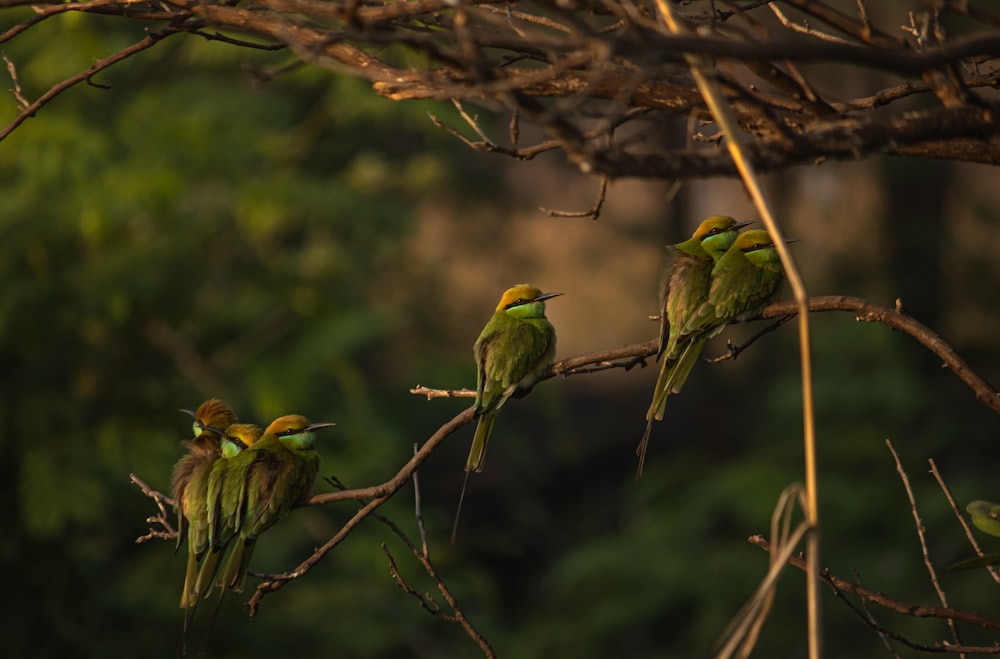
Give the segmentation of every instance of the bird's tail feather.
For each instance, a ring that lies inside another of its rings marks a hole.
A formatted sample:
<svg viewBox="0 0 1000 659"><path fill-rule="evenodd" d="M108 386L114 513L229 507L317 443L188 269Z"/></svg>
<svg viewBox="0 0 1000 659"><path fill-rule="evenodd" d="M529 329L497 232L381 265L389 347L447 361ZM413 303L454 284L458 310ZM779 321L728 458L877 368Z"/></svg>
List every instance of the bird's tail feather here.
<svg viewBox="0 0 1000 659"><path fill-rule="evenodd" d="M474 471L478 472L482 471L485 460L485 453L495 419L494 413L488 413L480 417L475 433L467 462L465 468L466 471Z"/></svg>
<svg viewBox="0 0 1000 659"><path fill-rule="evenodd" d="M225 567L221 581L222 585L238 592L242 591L246 580L246 576L256 539L252 538L239 538L235 544Z"/></svg>

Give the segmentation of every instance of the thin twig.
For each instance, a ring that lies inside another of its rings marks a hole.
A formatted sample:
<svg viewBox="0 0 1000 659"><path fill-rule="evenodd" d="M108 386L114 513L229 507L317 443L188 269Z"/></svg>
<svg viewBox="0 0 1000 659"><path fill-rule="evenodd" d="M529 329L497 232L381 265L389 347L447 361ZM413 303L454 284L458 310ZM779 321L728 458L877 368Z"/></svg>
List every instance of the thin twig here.
<svg viewBox="0 0 1000 659"><path fill-rule="evenodd" d="M973 532L952 495L950 490L941 476L933 459L928 459L930 472L935 478L946 497L951 507L953 512L963 528L970 543L976 553L979 557L983 557L984 553L980 548ZM995 565L987 565L986 568L995 582L1000 583L1000 568Z"/></svg>
<svg viewBox="0 0 1000 659"><path fill-rule="evenodd" d="M146 523L160 525L164 530L157 530L151 526L148 533L135 539L137 544L146 542L155 538L162 539L177 539L178 531L170 524L168 508L173 508L174 502L172 498L153 489L135 474L131 473L129 477L131 482L138 486L145 495L153 500L160 512L156 515L146 518Z"/></svg>
<svg viewBox="0 0 1000 659"><path fill-rule="evenodd" d="M595 220L599 218L601 210L605 202L607 189L610 177L604 174L601 178L601 183L597 199L591 209L584 211L569 211L553 210L540 207L540 210L551 217L572 218L589 218Z"/></svg>
<svg viewBox="0 0 1000 659"><path fill-rule="evenodd" d="M35 15L28 19L17 24L0 35L0 43L4 43L38 23L54 15L71 11L85 12L104 7L114 4L113 0L91 0L87 2L74 2L44 7L33 7Z"/></svg>
<svg viewBox="0 0 1000 659"><path fill-rule="evenodd" d="M718 357L706 360L713 364L732 359L735 360L742 352L759 339L766 335L775 331L782 325L792 318L792 316L785 316L778 319L777 321L766 326L739 345L735 345L731 341L727 341L727 352Z"/></svg>
<svg viewBox="0 0 1000 659"><path fill-rule="evenodd" d="M871 613L867 600L861 599L860 606L856 605L832 584L828 584L836 597L842 601L851 611L878 635L889 652L898 659L898 655L891 646L890 639L914 649L925 652L948 652L986 654L995 654L1000 653L1000 645L984 647L976 646L964 646L943 642L930 645L917 643L899 634L888 629L879 623Z"/></svg>
<svg viewBox="0 0 1000 659"><path fill-rule="evenodd" d="M456 390L446 390L429 388L422 385L417 385L410 389L409 393L416 395L421 395L426 396L428 400L436 398L475 398L476 394L475 390L465 388Z"/></svg>
<svg viewBox="0 0 1000 659"><path fill-rule="evenodd" d="M769 1L768 6L783 26L792 31L802 34L815 37L821 40L841 44L853 44L854 42L810 28L806 20L801 25L790 20L783 12L777 3Z"/></svg>
<svg viewBox="0 0 1000 659"><path fill-rule="evenodd" d="M494 658L495 654L488 641L469 620L448 587L431 562L424 532L417 475L417 471L413 471L413 477L415 492L415 513L421 535L422 549L418 548L401 528L389 518L377 512L371 512L372 517L390 529L407 547L422 566L452 610L451 614L444 612L430 595L420 593L405 581L394 557L384 542L380 545L390 564L390 573L397 585L405 592L417 599L421 607L434 616L450 622L455 622L461 626L473 641L477 643L487 658ZM335 476L325 479L335 487L342 490L347 488ZM367 506L369 502L361 501L362 506ZM418 449L418 445L414 444L414 454Z"/></svg>
<svg viewBox="0 0 1000 659"><path fill-rule="evenodd" d="M867 600L863 599L860 600L860 607L856 607L850 600L845 597L841 591L831 586L836 596L843 601L846 605L857 613L871 628L875 630L887 651L896 659L900 659L899 655L894 649L890 640L893 636L882 628L874 616ZM855 569L854 573L855 583L861 586L861 580L860 575Z"/></svg>
<svg viewBox="0 0 1000 659"><path fill-rule="evenodd" d="M830 574L828 570L822 570L819 578L830 586L857 596L892 611L917 618L934 618L962 622L993 631L1000 631L1000 620L990 619L975 613L945 607L916 604L895 599L882 593ZM771 551L770 543L761 535L755 535L748 538L748 542L766 551ZM796 556L790 556L787 562L803 571L806 567L806 561Z"/></svg>
<svg viewBox="0 0 1000 659"><path fill-rule="evenodd" d="M412 478L414 489L414 498L415 516L421 541L421 554L429 560L429 553L426 532L422 512L421 499L418 475L420 470L414 470ZM419 448L419 444L414 443L413 448L415 456Z"/></svg>
<svg viewBox="0 0 1000 659"><path fill-rule="evenodd" d="M19 78L15 64L9 57L5 51L3 55L7 70L14 86L12 92L17 102L17 106L22 110L28 107L30 103L23 95L23 90Z"/></svg>
<svg viewBox="0 0 1000 659"><path fill-rule="evenodd" d="M948 608L947 597L937 578L936 571L930 558L925 536L925 528L917 509L914 495L908 477L892 444L891 440L886 439L886 444L891 453L911 507L911 513L913 517L921 548L923 561L927 570L932 584L943 607ZM961 638L953 620L949 620L948 624L954 640L957 645L962 645Z"/></svg>
<svg viewBox="0 0 1000 659"><path fill-rule="evenodd" d="M34 102L25 107L9 124L0 131L0 142L4 139L15 129L50 101L66 90L82 82L91 82L91 78L98 73L119 62L155 45L168 36L179 33L177 29L169 27L156 32L150 33L143 39L109 56L98 61L83 71L54 85Z"/></svg>

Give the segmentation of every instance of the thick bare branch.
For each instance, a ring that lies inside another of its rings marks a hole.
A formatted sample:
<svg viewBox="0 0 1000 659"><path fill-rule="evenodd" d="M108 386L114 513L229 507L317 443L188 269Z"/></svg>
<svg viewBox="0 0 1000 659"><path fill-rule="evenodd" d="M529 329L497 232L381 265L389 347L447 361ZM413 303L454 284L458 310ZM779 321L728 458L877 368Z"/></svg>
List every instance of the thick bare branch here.
<svg viewBox="0 0 1000 659"><path fill-rule="evenodd" d="M730 158L717 150L703 147L665 152L649 148L650 140L606 140L616 120L643 118L639 133L683 126L689 117L711 119L683 60L684 54L704 56L718 63L713 69L742 129L752 137L747 149L750 162L759 172L828 159L857 159L884 154L990 163L1000 163L1000 110L985 91L981 99L972 90L1000 85L1000 37L992 16L949 2L941 11L962 14L979 29L948 37L904 39L893 24L887 29L874 26L863 9L851 16L816 0L799 0L789 3L810 20L802 35L785 29L776 37L763 30L753 12L768 13L768 2L745 3L738 11L722 10L684 17L702 30L672 35L653 17L626 0L604 0L598 9L582 7L570 12L557 3L512 8L475 0L457 6L449 0L386 1L333 3L316 0L266 0L245 4L177 0L161 3L127 0L43 1L31 3L35 13L3 34L2 39L24 38L39 21L68 11L158 22L166 27L147 39L183 31L243 48L289 48L303 62L369 80L377 93L394 100L422 98L481 103L495 110L504 106L548 129L551 139L530 148L501 147L481 134L478 141L465 140L474 149L523 158L558 148L583 170L608 177L685 178L736 174ZM830 62L889 73L904 78L847 104L826 101L837 95L799 71L797 63ZM0 139L57 94L152 43L146 40L53 87L0 134ZM936 95L941 106L897 109L892 103L915 94ZM420 54L427 65L415 66L385 53L388 44ZM806 26L805 19L780 12L787 26ZM6 0L0 11L29 3Z"/></svg>

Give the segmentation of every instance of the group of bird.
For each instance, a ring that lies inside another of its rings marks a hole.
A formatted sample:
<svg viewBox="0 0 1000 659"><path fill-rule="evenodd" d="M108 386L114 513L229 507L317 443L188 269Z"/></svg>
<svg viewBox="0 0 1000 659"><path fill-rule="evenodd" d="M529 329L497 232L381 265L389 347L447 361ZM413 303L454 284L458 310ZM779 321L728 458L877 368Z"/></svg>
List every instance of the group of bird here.
<svg viewBox="0 0 1000 659"><path fill-rule="evenodd" d="M637 475L641 475L653 423L662 419L669 394L679 393L706 343L729 323L755 317L777 295L785 277L776 246L766 230L756 229L739 232L751 222L739 222L728 216L713 216L702 221L689 240L668 246L669 259L661 292L660 328L657 358L663 361L646 418L647 425L636 451L639 460ZM545 293L533 286L523 283L505 291L495 311L474 345L477 373L475 416L479 419L465 468L466 473L483 469L486 448L498 410L516 390L530 388L554 361L556 333L545 316L545 301L562 293Z"/></svg>
<svg viewBox="0 0 1000 659"><path fill-rule="evenodd" d="M231 407L220 399L209 399L194 411L182 410L193 417L193 439L187 442L188 451L175 465L171 481L171 489L178 518L178 547L186 532L188 543L188 558L180 606L188 611L185 617L185 631L199 599L210 595L214 585L239 591L243 589L249 564L257 538L289 512L295 504L309 496L319 468L320 457L314 447L315 431L333 423L312 423L302 415L282 415L264 429L254 424L240 423ZM228 558L220 574L221 561L231 545Z"/></svg>
<svg viewBox="0 0 1000 659"><path fill-rule="evenodd" d="M179 517L179 539L187 531L189 553L181 607L192 611L199 600L208 595L214 585L241 591L256 538L310 494L320 461L314 446L314 431L331 423L312 424L302 415L281 416L265 428L239 422L231 408L219 399L211 399L192 412L195 437L173 471L172 490ZM653 421L662 419L668 395L679 393L707 341L731 322L755 317L776 295L785 277L774 242L766 230L739 231L749 224L723 215L702 220L690 239L668 247L669 258L661 293L658 359L663 361L646 418L646 429L637 448L638 466L637 476L641 475ZM556 332L545 315L546 301L562 293L544 293L533 285L519 284L505 291L474 346L477 375L474 415L479 419L465 467L466 475L483 470L486 449L498 411L514 393L531 388L553 363L556 346ZM224 553L233 544L221 576L215 578Z"/></svg>

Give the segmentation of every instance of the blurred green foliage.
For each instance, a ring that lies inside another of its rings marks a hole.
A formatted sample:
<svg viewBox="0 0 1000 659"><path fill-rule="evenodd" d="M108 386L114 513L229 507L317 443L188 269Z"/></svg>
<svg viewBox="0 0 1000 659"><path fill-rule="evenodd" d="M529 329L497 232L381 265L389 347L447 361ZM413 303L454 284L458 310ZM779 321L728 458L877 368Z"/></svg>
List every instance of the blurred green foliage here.
<svg viewBox="0 0 1000 659"><path fill-rule="evenodd" d="M450 106L380 100L363 83L305 67L266 82L249 75L288 63L288 54L251 51L183 35L98 76L111 90L81 87L63 95L0 145L0 358L6 370L0 401L2 556L5 572L4 656L169 657L177 650L183 558L168 541L135 544L154 508L128 481L130 471L164 489L190 422L174 411L220 395L258 423L289 411L339 423L320 446L326 472L357 486L381 482L465 402L419 400L405 392L413 384L471 386L473 326L464 345L445 345L449 283L437 272L413 272L403 247L415 230L417 204L430 200L468 210L511 203L494 160L474 154L426 120L426 111L454 119ZM732 363L699 370L658 427L645 477L635 484L633 450L656 369L552 381L507 409L489 467L471 486L457 547L446 542L471 429L449 441L420 474L433 558L470 618L504 657L709 656L713 642L767 569L766 557L743 539L766 530L777 495L801 474L800 400L795 339L786 327ZM961 501L994 496L997 422L948 372L927 376L936 361L907 337L828 313L814 318L825 565L847 579L857 569L868 586L917 603L932 603L906 501L883 440L892 436L916 483L922 516L942 565L967 552L950 512L924 473L925 458L936 457ZM432 594L435 588L389 530L370 519L303 579L264 599L258 619L248 622L234 595L225 602L208 647L209 656L477 657L459 626L433 618L393 584L380 543L386 543L411 586ZM39 25L7 49L32 94L141 35L122 26L69 15ZM354 503L296 511L257 546L255 569L277 572L293 567L352 515ZM761 642L760 656L789 656L803 649L802 576L789 570ZM832 597L826 597L827 640L835 655L882 656L881 643ZM945 576L953 606L995 612L994 584L976 572ZM407 488L383 509L415 537L411 490ZM896 631L935 641L944 628L894 616L885 623ZM930 263L942 246L907 240ZM996 352L983 355L983 371L999 372ZM888 272L874 270L871 286L884 286ZM488 318L493 294L473 313Z"/></svg>

